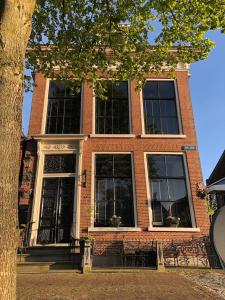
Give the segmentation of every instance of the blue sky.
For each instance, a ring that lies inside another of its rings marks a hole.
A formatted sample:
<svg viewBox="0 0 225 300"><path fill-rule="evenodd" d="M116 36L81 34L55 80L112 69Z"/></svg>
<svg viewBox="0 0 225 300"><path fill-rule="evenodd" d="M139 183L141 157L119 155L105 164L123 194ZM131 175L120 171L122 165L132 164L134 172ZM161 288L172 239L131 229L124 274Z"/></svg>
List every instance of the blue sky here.
<svg viewBox="0 0 225 300"><path fill-rule="evenodd" d="M225 148L225 36L218 32L211 32L206 35L216 42L216 46L206 60L192 64L190 72L191 72L190 84L193 108L198 141L204 179L208 178ZM27 92L24 99L23 114L23 130L26 135L28 130L32 94Z"/></svg>

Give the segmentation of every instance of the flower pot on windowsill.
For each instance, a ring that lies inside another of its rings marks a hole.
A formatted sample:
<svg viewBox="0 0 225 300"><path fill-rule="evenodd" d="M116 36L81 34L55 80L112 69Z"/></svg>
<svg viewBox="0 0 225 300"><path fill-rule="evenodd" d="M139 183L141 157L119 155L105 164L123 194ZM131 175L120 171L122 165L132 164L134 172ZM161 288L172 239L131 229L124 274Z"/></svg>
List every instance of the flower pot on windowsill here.
<svg viewBox="0 0 225 300"><path fill-rule="evenodd" d="M178 224L170 224L169 228L170 227L177 228L178 226Z"/></svg>
<svg viewBox="0 0 225 300"><path fill-rule="evenodd" d="M180 222L180 218L178 217L174 217L170 215L170 216L167 217L165 221L165 225L168 227L172 227L174 228L179 227Z"/></svg>
<svg viewBox="0 0 225 300"><path fill-rule="evenodd" d="M122 225L121 221L121 217L119 216L113 215L110 219L110 223L112 227L118 227L116 228L120 227L121 223Z"/></svg>

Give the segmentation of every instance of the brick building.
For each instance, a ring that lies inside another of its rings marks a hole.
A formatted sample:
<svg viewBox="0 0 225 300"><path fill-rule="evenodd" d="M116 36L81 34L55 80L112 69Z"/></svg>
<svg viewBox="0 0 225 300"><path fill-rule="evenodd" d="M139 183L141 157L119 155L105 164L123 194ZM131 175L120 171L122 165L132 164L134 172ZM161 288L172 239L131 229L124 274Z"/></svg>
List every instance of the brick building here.
<svg viewBox="0 0 225 300"><path fill-rule="evenodd" d="M197 144L189 87L189 65L179 63L174 78L166 73L159 75L148 74L146 83L141 91L136 89L134 80L113 83L107 79L107 101L95 97L91 86L85 82L75 88L67 87L66 84L47 79L41 74L35 74L35 82L28 138L24 155L23 180L21 184L19 204L28 209L28 217L30 228L29 245L67 245L71 239L88 235L94 237L95 241L104 241L109 243L127 240L137 241L188 240L208 235L209 225L206 202L196 195L196 184L202 181L202 176Z"/></svg>

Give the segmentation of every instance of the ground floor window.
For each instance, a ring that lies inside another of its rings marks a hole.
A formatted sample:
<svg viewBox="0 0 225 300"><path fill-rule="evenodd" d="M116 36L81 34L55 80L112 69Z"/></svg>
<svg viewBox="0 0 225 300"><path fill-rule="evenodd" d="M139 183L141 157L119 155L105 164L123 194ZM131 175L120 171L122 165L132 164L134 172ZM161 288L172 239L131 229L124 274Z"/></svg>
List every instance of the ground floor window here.
<svg viewBox="0 0 225 300"><path fill-rule="evenodd" d="M191 221L187 189L186 177L185 172L183 159L183 155L156 155L151 154L147 155L148 171L149 180L151 196L151 206L152 210L153 226L164 227L191 227Z"/></svg>
<svg viewBox="0 0 225 300"><path fill-rule="evenodd" d="M97 154L95 162L95 221L94 225L98 227L104 226L113 227L121 226L126 227L134 226L134 206L133 195L132 172L131 154Z"/></svg>
<svg viewBox="0 0 225 300"><path fill-rule="evenodd" d="M41 202L39 218L39 225L37 239L37 243L41 244L64 243L70 242L70 235L73 218L74 195L75 185L75 155L67 154L62 155L45 155L44 172L42 183L42 187Z"/></svg>

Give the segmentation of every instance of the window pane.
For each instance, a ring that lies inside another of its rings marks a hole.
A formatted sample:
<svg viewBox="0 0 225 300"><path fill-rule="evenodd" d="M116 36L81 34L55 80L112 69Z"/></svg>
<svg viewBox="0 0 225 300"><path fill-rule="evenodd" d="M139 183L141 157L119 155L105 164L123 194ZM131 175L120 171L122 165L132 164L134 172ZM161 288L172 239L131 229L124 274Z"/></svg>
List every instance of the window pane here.
<svg viewBox="0 0 225 300"><path fill-rule="evenodd" d="M128 82L124 81L118 81L113 84L113 98L128 98Z"/></svg>
<svg viewBox="0 0 225 300"><path fill-rule="evenodd" d="M179 130L177 114L175 93L173 81L149 81L144 85L143 90L143 100L145 123L145 132L148 134L178 134Z"/></svg>
<svg viewBox="0 0 225 300"><path fill-rule="evenodd" d="M121 222L120 226L134 226L133 197L132 177L131 164L131 159L130 155L125 154L125 155L120 154L120 155L107 154L105 155L96 155L96 169L95 208L95 226L115 226L112 221L112 217L116 216L121 218Z"/></svg>
<svg viewBox="0 0 225 300"><path fill-rule="evenodd" d="M169 177L184 177L184 171L183 160L182 156L174 155L167 155L166 157L165 155L166 161L166 166L167 170L166 170L168 178Z"/></svg>
<svg viewBox="0 0 225 300"><path fill-rule="evenodd" d="M131 159L130 155L114 155L114 177L130 177L132 176L131 163Z"/></svg>
<svg viewBox="0 0 225 300"><path fill-rule="evenodd" d="M46 127L46 132L47 134L80 133L80 122L81 100L80 85L74 83L74 87L66 87L66 83L51 81L50 84L49 92L48 109Z"/></svg>
<svg viewBox="0 0 225 300"><path fill-rule="evenodd" d="M152 177L165 177L166 175L165 160L165 156L161 155L149 155L148 158L148 164L149 176Z"/></svg>
<svg viewBox="0 0 225 300"><path fill-rule="evenodd" d="M176 116L176 105L175 101L161 100L160 103L161 116L165 117L172 116Z"/></svg>
<svg viewBox="0 0 225 300"><path fill-rule="evenodd" d="M159 91L159 98L162 99L171 99L175 98L174 83L173 81L158 81Z"/></svg>
<svg viewBox="0 0 225 300"><path fill-rule="evenodd" d="M67 154L65 155L45 155L44 169L44 173L75 173L75 162L76 164L75 155L73 154Z"/></svg>
<svg viewBox="0 0 225 300"><path fill-rule="evenodd" d="M155 180L151 180L151 192L153 201L168 201L169 199L168 188L167 184L167 180L165 179L153 179Z"/></svg>
<svg viewBox="0 0 225 300"><path fill-rule="evenodd" d="M113 155L109 155L105 154L107 155L97 155L96 158L96 176L99 177L112 177L113 175Z"/></svg>
<svg viewBox="0 0 225 300"><path fill-rule="evenodd" d="M149 179L151 195L151 201L153 217L153 225L156 226L188 227L191 226L191 220L188 199L185 177L183 162L183 157L179 155L148 155L148 165Z"/></svg>
<svg viewBox="0 0 225 300"><path fill-rule="evenodd" d="M116 179L115 182L115 215L121 217L121 226L134 226L133 205L132 184L132 180L130 179Z"/></svg>
<svg viewBox="0 0 225 300"><path fill-rule="evenodd" d="M108 99L107 100L103 100L99 98L96 99L96 133L101 134L118 134L125 133L123 134L129 133L129 112L128 89L128 82L119 82L113 83L109 81L105 83L107 90L106 94Z"/></svg>
<svg viewBox="0 0 225 300"><path fill-rule="evenodd" d="M114 214L114 203L113 198L114 200L113 184L113 180L111 179L96 179L96 186L95 213L95 226L110 226L110 219Z"/></svg>
<svg viewBox="0 0 225 300"><path fill-rule="evenodd" d="M63 83L55 81L50 81L49 94L50 99L52 97L64 97L65 95L65 87Z"/></svg>
<svg viewBox="0 0 225 300"><path fill-rule="evenodd" d="M146 82L143 88L143 93L144 99L158 99L158 82L156 81L150 81Z"/></svg>

